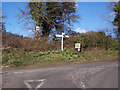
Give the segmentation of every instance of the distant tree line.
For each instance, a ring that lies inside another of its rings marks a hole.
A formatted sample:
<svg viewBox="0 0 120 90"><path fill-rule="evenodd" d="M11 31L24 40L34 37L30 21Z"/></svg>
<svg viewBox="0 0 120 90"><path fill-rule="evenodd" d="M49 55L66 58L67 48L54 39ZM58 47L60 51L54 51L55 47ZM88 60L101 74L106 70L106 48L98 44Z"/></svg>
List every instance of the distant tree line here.
<svg viewBox="0 0 120 90"><path fill-rule="evenodd" d="M71 35L71 37L67 40L64 42L69 45L67 45L68 48L70 44L72 48L73 46L74 48L74 44L77 43L81 43L82 44L82 48L84 49L97 48L95 47L102 48L103 48L107 50L110 49L118 49L118 39L116 38L111 38L113 37L109 35L105 35L105 32L103 31L96 32L92 31L88 32L84 34L83 32L82 34L78 33Z"/></svg>
<svg viewBox="0 0 120 90"><path fill-rule="evenodd" d="M31 38L25 37L10 33L3 33L2 38L3 51L9 52L13 51L32 52L38 52L43 51L54 50L61 49L61 45L60 40L61 42L60 38L58 41L58 39L54 39L50 41L47 40L43 38L44 39L37 40L37 41ZM113 38L109 35L105 35L105 32L101 31L97 32L90 31L92 32L88 32L84 34L85 33L79 34L81 33L74 33L70 35L70 38L66 39L64 39L64 46L66 49L73 48L74 48L76 42L77 43L81 43L82 45L82 49L85 50L94 48L98 47L96 48L102 48L107 50L109 49L113 49L117 50L118 48L118 43L117 38Z"/></svg>

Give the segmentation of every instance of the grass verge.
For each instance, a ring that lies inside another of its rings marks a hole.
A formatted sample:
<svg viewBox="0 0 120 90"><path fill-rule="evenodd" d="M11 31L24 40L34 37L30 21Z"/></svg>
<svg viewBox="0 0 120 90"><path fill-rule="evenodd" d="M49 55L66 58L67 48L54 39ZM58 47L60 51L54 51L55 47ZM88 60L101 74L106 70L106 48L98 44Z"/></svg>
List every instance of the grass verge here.
<svg viewBox="0 0 120 90"><path fill-rule="evenodd" d="M110 60L118 60L118 51L114 50L107 50L107 51L103 49L98 49L92 50L81 52L77 52L76 50L72 49L67 49L69 50L64 49L63 51L59 50L54 51L40 52L36 54L24 53L19 52L5 53L2 54L2 62L3 64L1 65L6 66L14 68L12 67L18 67L23 66L21 67L28 66L43 66L60 65L68 64L75 63L73 64L81 63L85 63L94 62Z"/></svg>

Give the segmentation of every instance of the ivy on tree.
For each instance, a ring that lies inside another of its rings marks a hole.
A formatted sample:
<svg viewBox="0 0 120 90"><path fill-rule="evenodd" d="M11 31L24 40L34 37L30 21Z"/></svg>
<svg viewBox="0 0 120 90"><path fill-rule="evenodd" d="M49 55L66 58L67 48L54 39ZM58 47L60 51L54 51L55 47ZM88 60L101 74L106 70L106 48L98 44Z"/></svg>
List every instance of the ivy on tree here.
<svg viewBox="0 0 120 90"><path fill-rule="evenodd" d="M29 8L29 12L26 14L26 12L21 10L22 14L25 15L25 14L30 17L33 21L34 19L35 25L40 26L40 30L39 33L36 34L38 35L34 35L38 37L35 39L37 39L42 36L43 37L48 37L50 34L55 33L61 33L61 32L69 29L70 31L72 23L72 22L76 22L77 21L78 15L75 14L76 10L76 2L29 2L28 6ZM38 31L34 31L36 32Z"/></svg>
<svg viewBox="0 0 120 90"><path fill-rule="evenodd" d="M118 36L119 39L120 35L120 1L115 3L114 4L114 11L116 15L115 18L112 23L113 23L113 25L117 26Z"/></svg>

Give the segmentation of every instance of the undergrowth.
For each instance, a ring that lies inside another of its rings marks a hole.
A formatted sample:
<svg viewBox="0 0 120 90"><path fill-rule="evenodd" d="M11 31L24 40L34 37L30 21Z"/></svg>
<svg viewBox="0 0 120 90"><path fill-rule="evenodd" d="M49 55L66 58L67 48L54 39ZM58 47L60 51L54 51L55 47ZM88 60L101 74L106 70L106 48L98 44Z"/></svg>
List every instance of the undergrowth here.
<svg viewBox="0 0 120 90"><path fill-rule="evenodd" d="M7 53L3 53L2 60L3 65L7 65L12 67L27 66L31 65L40 66L45 65L43 66L48 65L60 64L77 63L82 63L98 61L111 60L117 60L118 56L118 51L114 50L107 50L107 51L103 49L93 50L86 51L80 52L75 51L77 50L71 49L64 49L63 51L59 50L54 50L45 52L41 52L34 54L18 52Z"/></svg>

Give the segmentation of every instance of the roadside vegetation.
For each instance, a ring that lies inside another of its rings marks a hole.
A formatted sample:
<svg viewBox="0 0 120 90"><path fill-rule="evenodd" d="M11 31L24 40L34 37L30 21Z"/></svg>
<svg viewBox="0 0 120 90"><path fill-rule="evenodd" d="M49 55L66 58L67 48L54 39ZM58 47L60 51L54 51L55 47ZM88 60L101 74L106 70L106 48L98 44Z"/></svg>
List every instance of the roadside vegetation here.
<svg viewBox="0 0 120 90"><path fill-rule="evenodd" d="M115 50L109 50L105 51L107 50L97 48L97 49L81 52L82 53L75 51L77 50L71 49L67 49L69 50L64 49L64 51L59 50L43 52L40 52L36 54L25 53L25 54L21 52L20 54L20 52L4 53L3 54L3 65L7 65L8 67L8 65L12 67L25 66L43 66L56 65L60 65L72 63L76 64L79 63L84 63L100 61L104 61L109 60L109 61L113 60L117 60L118 58L118 54L117 56L118 52Z"/></svg>
<svg viewBox="0 0 120 90"><path fill-rule="evenodd" d="M21 36L7 33L3 33L3 49L2 60L3 66L15 67L24 66L36 66L34 67L45 66L58 65L71 64L86 63L91 62L104 61L108 60L109 61L114 60L118 60L118 46L117 39L111 37L107 38L109 36L106 36L104 32L89 32L85 34L78 34L80 33L72 34L71 33L71 37L69 39L65 39L64 42L64 47L65 47L63 51L60 50L60 44L59 40L45 41L44 39L42 40L36 40L36 41L30 38L25 38ZM74 45L76 42L80 42L82 45L82 50L83 51L79 52L75 50ZM100 33L101 35L98 34ZM94 38L95 37L97 38Z"/></svg>

